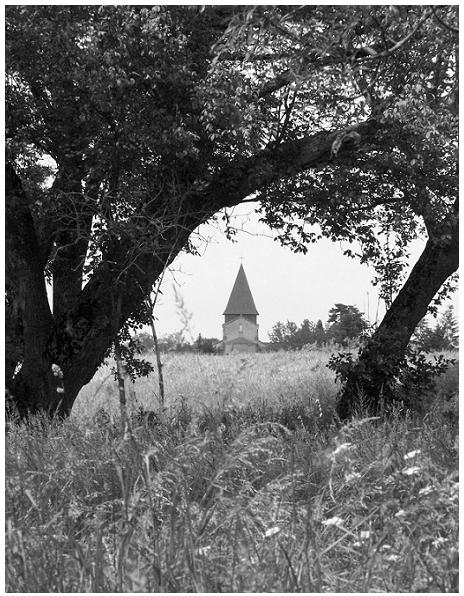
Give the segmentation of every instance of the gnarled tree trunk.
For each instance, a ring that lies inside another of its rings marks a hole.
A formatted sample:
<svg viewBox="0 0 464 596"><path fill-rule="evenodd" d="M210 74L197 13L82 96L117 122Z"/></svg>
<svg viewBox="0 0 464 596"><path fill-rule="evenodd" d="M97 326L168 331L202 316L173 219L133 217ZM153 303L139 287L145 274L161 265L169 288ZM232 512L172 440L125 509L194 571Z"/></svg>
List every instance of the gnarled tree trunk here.
<svg viewBox="0 0 464 596"><path fill-rule="evenodd" d="M22 418L40 411L51 415L68 416L81 387L91 380L117 336L120 329L130 316L137 312L149 293L154 282L164 269L183 248L194 229L215 212L216 208L201 210L187 207L185 216L179 216L175 225L157 235L157 253L142 251L127 263L127 248L123 240L115 242L86 285L82 288L82 267L85 257L84 247L70 238L65 238L65 247L54 270L56 308L52 314L48 301L44 273L45 264L38 234L27 197L20 180L12 167L7 166L6 175L7 208L6 212L7 250L9 257L9 272L15 291L11 293L22 324L22 358L20 371L9 380L8 387L15 408ZM63 388L52 366L56 364L63 373Z"/></svg>
<svg viewBox="0 0 464 596"><path fill-rule="evenodd" d="M423 251L407 280L390 307L380 325L361 353L358 361L346 380L338 401L337 410L340 419L345 420L354 414L362 399L363 406L368 408L369 414L376 415L384 408L382 389L395 368L404 356L411 337L417 325L426 314L428 306L445 281L457 270L459 261L458 237L459 231L457 214L451 216L437 229L429 229L429 238Z"/></svg>

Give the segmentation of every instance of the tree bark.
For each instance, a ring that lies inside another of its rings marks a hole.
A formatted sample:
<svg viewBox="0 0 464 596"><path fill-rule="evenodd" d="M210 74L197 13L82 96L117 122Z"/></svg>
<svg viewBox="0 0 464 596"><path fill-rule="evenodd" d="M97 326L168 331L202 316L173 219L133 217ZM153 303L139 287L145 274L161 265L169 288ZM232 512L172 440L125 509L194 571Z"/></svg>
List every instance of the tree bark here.
<svg viewBox="0 0 464 596"><path fill-rule="evenodd" d="M12 168L7 166L6 171L6 242L8 251L14 255L16 295L15 296L16 306L21 315L23 326L23 341L24 351L21 369L9 385L14 395L16 408L21 416L51 407L56 407L59 397L56 391L56 385L51 366L53 364L47 351L47 343L53 324L53 320L48 301L40 252L32 216L27 199L18 177Z"/></svg>
<svg viewBox="0 0 464 596"><path fill-rule="evenodd" d="M348 376L340 394L337 406L337 413L341 420L346 420L354 414L361 404L368 409L368 413L375 416L384 409L386 404L382 391L386 382L391 379L392 372L404 356L413 332L426 313L429 305L447 278L457 270L459 262L459 229L457 215L452 214L439 230L429 230L430 237L420 257L378 328L361 353L358 361Z"/></svg>
<svg viewBox="0 0 464 596"><path fill-rule="evenodd" d="M164 379L163 374L163 364L161 360L159 345L154 321L154 317L153 313L154 305L150 302L150 324L154 345L153 350L155 354L157 365L158 378L159 396L159 403L161 411L163 411L165 403Z"/></svg>

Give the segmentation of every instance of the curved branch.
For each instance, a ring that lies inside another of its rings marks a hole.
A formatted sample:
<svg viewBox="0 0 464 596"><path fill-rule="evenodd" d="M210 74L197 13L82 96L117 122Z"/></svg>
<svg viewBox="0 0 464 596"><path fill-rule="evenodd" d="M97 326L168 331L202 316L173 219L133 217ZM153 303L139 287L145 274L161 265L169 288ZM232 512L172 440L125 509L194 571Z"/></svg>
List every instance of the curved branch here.
<svg viewBox="0 0 464 596"><path fill-rule="evenodd" d="M381 140L374 138L384 129L384 125L378 119L371 119L343 130L322 131L300 139L272 146L247 159L239 158L221 170L213 179L206 190L198 195L198 199L205 203L205 194L208 199L208 204L215 206L217 211L225 207L235 206L253 193L279 179L294 175L306 169L322 168L332 162L334 158L333 149L334 141L340 139L340 146L337 152L337 159L346 158L355 158L359 150L366 146L370 146L377 141L381 145Z"/></svg>

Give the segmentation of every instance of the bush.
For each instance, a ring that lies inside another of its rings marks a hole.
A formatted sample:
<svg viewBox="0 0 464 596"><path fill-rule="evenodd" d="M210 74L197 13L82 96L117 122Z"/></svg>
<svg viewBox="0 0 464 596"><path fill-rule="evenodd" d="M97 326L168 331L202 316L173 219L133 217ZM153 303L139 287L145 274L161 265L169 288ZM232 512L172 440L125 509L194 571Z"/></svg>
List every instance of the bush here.
<svg viewBox="0 0 464 596"><path fill-rule="evenodd" d="M420 350L409 347L404 357L398 362L391 364L384 362L377 368L377 373L371 373L365 384L382 387L382 400L386 408L390 408L393 404L401 405L408 409L413 409L417 411L423 411L423 400L435 387L437 378L445 373L450 366L455 364L457 360L447 358L441 354L432 358ZM335 372L337 378L342 385L347 381L355 367L359 366L360 361L351 352L334 354L329 359L328 367ZM362 347L357 354L361 355ZM361 376L363 371L357 371ZM379 375L374 379L373 374Z"/></svg>

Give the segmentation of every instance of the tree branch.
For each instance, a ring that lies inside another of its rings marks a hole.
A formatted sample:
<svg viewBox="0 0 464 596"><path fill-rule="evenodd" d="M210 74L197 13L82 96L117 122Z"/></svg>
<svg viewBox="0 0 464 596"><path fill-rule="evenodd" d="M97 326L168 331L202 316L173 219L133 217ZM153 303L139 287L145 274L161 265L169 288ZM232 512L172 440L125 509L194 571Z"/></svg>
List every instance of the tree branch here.
<svg viewBox="0 0 464 596"><path fill-rule="evenodd" d="M340 45L332 46L330 54L321 52L320 50L312 49L304 58L304 66L315 65L322 67L349 62L351 63L377 60L388 57L403 47L418 31L429 17L434 14L432 10L427 10L416 24L414 28L404 37L388 49L381 50L378 45L348 49ZM270 94L295 81L295 73L293 69L288 69L276 76L273 80L266 83L260 91L258 97L262 98Z"/></svg>
<svg viewBox="0 0 464 596"><path fill-rule="evenodd" d="M199 194L199 199L204 203L206 194L209 203L216 206L216 212L222 208L236 206L254 192L279 179L294 175L306 169L321 168L333 161L333 144L336 139L341 139L341 145L337 152L337 158L348 157L354 157L363 146L371 145L376 143L375 135L383 130L384 125L377 119L371 119L344 130L322 131L295 141L291 141L270 147L247 159L237 159L224 168L217 174L203 193ZM358 142L352 142L355 135L359 135Z"/></svg>

